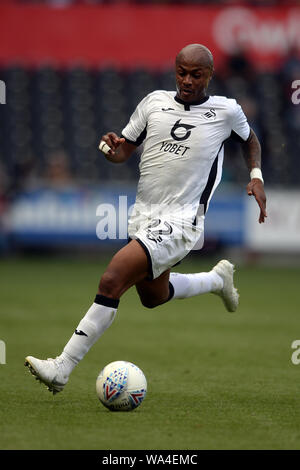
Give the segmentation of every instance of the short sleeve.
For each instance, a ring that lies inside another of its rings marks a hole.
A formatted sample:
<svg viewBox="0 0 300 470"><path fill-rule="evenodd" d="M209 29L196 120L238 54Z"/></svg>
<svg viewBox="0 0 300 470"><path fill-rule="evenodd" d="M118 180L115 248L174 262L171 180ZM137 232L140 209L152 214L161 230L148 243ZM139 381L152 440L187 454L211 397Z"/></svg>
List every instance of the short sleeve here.
<svg viewBox="0 0 300 470"><path fill-rule="evenodd" d="M246 141L248 138L250 134L250 127L248 123L247 119L240 105L234 100L234 103L232 119L232 130L238 137L244 141Z"/></svg>
<svg viewBox="0 0 300 470"><path fill-rule="evenodd" d="M147 103L148 105L148 96L146 96L138 105L133 113L130 118L129 122L123 130L122 135L128 142L138 146L142 143L146 136L147 130L147 119L148 111L147 113L148 108Z"/></svg>

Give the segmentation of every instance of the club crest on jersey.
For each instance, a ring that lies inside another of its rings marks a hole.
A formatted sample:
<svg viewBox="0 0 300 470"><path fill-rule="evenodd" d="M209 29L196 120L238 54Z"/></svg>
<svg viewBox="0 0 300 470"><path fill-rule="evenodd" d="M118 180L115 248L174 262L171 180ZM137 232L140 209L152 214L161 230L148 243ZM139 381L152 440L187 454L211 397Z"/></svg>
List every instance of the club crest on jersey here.
<svg viewBox="0 0 300 470"><path fill-rule="evenodd" d="M178 119L174 125L171 130L171 135L174 140L178 141L182 141L188 139L191 134L191 129L197 127L189 124L181 123L181 119Z"/></svg>
<svg viewBox="0 0 300 470"><path fill-rule="evenodd" d="M209 120L215 120L216 118L216 113L214 108L211 108L210 110L206 112L201 115L204 119Z"/></svg>

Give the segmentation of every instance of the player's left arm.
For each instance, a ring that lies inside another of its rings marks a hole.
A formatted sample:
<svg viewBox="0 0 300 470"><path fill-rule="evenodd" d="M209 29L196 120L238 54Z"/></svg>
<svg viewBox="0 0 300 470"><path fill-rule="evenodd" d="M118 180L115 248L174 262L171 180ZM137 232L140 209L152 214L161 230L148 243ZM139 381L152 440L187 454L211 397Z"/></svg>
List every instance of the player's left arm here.
<svg viewBox="0 0 300 470"><path fill-rule="evenodd" d="M253 176L251 176L251 180L247 186L247 192L249 196L254 196L260 209L259 223L263 223L267 217L266 208L266 197L264 188L264 184L262 179L255 177L256 169L261 169L261 147L258 139L254 131L250 127L250 133L248 138L245 142L241 143L243 154L248 168L251 175L252 170L255 170Z"/></svg>

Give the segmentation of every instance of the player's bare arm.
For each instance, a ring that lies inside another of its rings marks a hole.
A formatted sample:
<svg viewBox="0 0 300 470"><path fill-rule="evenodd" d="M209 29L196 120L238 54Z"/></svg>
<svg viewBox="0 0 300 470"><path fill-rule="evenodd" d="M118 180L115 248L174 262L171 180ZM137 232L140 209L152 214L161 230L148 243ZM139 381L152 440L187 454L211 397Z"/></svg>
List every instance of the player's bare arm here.
<svg viewBox="0 0 300 470"><path fill-rule="evenodd" d="M256 168L261 169L261 147L258 139L254 131L250 128L250 134L248 140L244 143L242 143L242 148L244 156L249 172ZM253 177L247 186L247 192L249 196L254 196L260 208L259 223L263 223L267 217L266 208L266 197L264 189L264 185L261 179Z"/></svg>
<svg viewBox="0 0 300 470"><path fill-rule="evenodd" d="M125 138L119 136L113 132L109 132L104 135L101 139L99 148L104 154L106 158L110 161L114 163L121 163L127 161L130 157L136 148L136 146L126 141ZM101 149L101 142L105 142L111 150L106 151Z"/></svg>

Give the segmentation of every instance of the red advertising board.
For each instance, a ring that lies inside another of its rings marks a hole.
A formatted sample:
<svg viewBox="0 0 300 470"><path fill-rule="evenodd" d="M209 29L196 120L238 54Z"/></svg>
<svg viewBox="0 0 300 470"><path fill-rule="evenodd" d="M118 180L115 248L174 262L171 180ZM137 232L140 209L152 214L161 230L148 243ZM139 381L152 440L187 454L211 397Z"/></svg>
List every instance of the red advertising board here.
<svg viewBox="0 0 300 470"><path fill-rule="evenodd" d="M44 6L0 6L0 64L9 63L17 61L29 65L36 65L42 62L49 62L59 65L70 65L78 62L94 66L109 64L117 64L124 67L143 65L154 67L163 67L172 64L176 53L185 45L191 43L203 43L212 50L217 65L229 54L241 46L258 67L268 68L276 66L292 48L300 51L300 7L272 7L256 8L252 7L156 6L127 6L76 6L64 8L51 8Z"/></svg>

